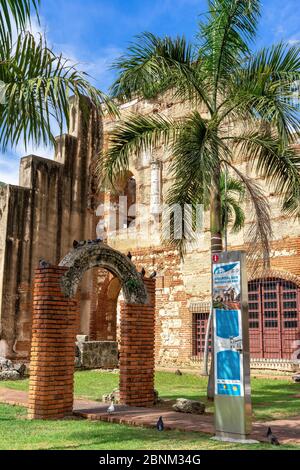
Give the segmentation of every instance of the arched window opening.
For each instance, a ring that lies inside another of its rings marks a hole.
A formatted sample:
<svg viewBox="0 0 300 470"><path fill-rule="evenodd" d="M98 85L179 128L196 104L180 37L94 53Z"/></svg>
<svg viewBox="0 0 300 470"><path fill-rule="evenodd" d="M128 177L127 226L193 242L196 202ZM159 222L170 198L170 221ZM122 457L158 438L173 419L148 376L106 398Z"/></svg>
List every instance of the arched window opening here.
<svg viewBox="0 0 300 470"><path fill-rule="evenodd" d="M118 178L115 184L115 190L118 192L114 199L118 207L118 214L117 229L123 229L135 226L136 214L136 180L134 176L131 172L127 172Z"/></svg>

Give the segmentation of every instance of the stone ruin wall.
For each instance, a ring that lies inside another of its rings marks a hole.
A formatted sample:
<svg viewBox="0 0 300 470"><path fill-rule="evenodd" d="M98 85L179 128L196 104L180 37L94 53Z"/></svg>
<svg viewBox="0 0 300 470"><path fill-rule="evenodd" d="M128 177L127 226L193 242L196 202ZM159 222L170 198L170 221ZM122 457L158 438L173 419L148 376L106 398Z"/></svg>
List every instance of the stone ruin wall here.
<svg viewBox="0 0 300 470"><path fill-rule="evenodd" d="M126 228L119 236L108 239L108 243L125 252L130 250L134 256L133 260L140 270L143 266L149 275L154 269L158 271L156 289L157 300L156 311L156 363L164 366L192 365L192 313L188 307L194 302L209 302L211 277L210 272L210 239L208 214L206 214L204 224L204 234L197 248L187 254L183 263L173 247L162 246L159 237L152 240L150 246L147 240L130 241L126 240ZM281 213L279 195L268 188L262 179L252 173L249 162L240 160L239 169L244 171L248 176L252 175L264 188L271 207L273 234L271 261L271 270L294 274L300 282L300 224ZM168 149L163 146L152 150L148 155L136 156L130 160L129 169L136 179L137 185L137 203L149 205L151 200L151 160L160 161L162 166L161 180L162 186L162 203L172 181L168 172L170 155ZM121 119L133 113L152 114L161 113L168 117L179 118L189 111L186 103L173 101L168 94L158 101L146 100L141 101L135 100L121 107ZM249 211L249 205L247 200L245 204L246 222L245 228L237 234L229 234L229 249L245 249L245 235L252 217ZM109 133L115 125L114 120L105 119L104 124L104 142L106 146Z"/></svg>
<svg viewBox="0 0 300 470"><path fill-rule="evenodd" d="M94 170L96 159L101 142L102 124L92 113L88 126L84 126L81 117L71 103L71 118L69 134L58 137L54 161L34 156L23 157L20 167L20 186L0 185L0 348L7 350L9 358L28 357L31 332L31 288L33 273L41 256L55 264L70 250L74 239L94 238L99 218L94 215L99 202L111 198L108 193L97 194ZM210 298L210 235L206 216L204 235L198 247L186 255L184 263L172 247L162 246L159 236L153 238L150 244L148 240L140 238L136 241L128 240L126 229L117 238L107 240L111 246L125 253L129 250L134 254L133 260L139 270L144 267L148 275L155 269L158 273L156 287L156 364L170 366L191 365L192 313L188 307L194 302L207 302ZM78 333L89 335L91 340L105 340L114 341L116 337L116 308L120 287L106 270L92 269L84 276L79 293L81 305L81 322ZM300 224L280 214L279 197L268 190L268 198L271 205L274 236L271 265L272 269L291 273L300 277ZM141 156L136 156L130 160L130 170L137 182L137 202L149 206L151 199L151 160L161 161L162 201L171 183L168 171L170 155L166 148L162 147ZM188 112L187 104L180 102L173 102L167 94L162 100L133 102L122 106L121 115L140 112L146 114L162 112L167 116L179 118ZM246 228L238 234L229 236L230 248L243 249ZM103 124L103 141L106 146L108 133L115 127L115 121L105 117ZM158 233L160 219L154 216L152 224L153 231ZM250 175L249 164L241 161L240 167ZM247 225L250 220L246 202Z"/></svg>
<svg viewBox="0 0 300 470"><path fill-rule="evenodd" d="M31 334L32 283L34 271L41 257L52 263L57 265L60 260L72 247L73 240L90 238L94 225L93 201L95 188L92 177L96 156L100 147L102 133L101 122L90 108L89 118L85 121L79 112L77 101L70 99L71 110L70 133L57 138L54 160L46 159L32 155L22 158L20 165L20 179L19 186L1 185L0 190L0 345L6 356L12 358L28 358ZM82 330L88 328L89 320L90 289L92 273L87 273L81 287L82 310L86 312L83 318Z"/></svg>

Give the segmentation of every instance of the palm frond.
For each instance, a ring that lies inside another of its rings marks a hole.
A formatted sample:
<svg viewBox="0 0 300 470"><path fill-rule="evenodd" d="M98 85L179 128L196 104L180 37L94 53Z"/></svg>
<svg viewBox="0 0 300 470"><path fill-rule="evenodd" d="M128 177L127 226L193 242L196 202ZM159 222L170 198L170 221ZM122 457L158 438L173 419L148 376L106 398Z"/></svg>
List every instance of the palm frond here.
<svg viewBox="0 0 300 470"><path fill-rule="evenodd" d="M109 136L108 150L100 156L98 164L98 174L101 181L106 177L109 182L113 184L115 177L128 169L130 156L137 155L143 150L150 149L162 144L166 145L170 142L174 140L181 126L181 122L171 120L161 115L149 116L132 115L124 122L120 122L111 133Z"/></svg>
<svg viewBox="0 0 300 470"><path fill-rule="evenodd" d="M270 131L267 133L256 131L242 134L240 136L225 138L225 140L231 139L234 147L244 158L248 158L252 167L258 175L263 176L279 196L282 201L283 207L291 211L291 206L288 201L293 201L294 215L300 215L300 156L294 147L286 147L282 144L282 140L277 138L275 134Z"/></svg>
<svg viewBox="0 0 300 470"><path fill-rule="evenodd" d="M225 200L222 200L222 221L223 231L228 224L232 224L231 229L232 233L238 233L243 227L245 223L245 218L246 220L245 213L241 206L235 198L229 195Z"/></svg>
<svg viewBox="0 0 300 470"><path fill-rule="evenodd" d="M279 136L286 145L299 137L300 128L299 123L299 97L295 97L295 85L300 84L300 46L291 46L281 43L269 48L265 48L253 55L236 74L232 75L228 83L228 90L227 99L223 104L224 109L222 119L230 113L233 118L233 112L238 116L244 113L267 122L276 128Z"/></svg>
<svg viewBox="0 0 300 470"><path fill-rule="evenodd" d="M18 36L17 42L13 45L8 34L5 42L0 42L0 79L5 85L5 104L0 105L0 145L3 151L18 144L22 139L26 147L32 139L37 145L41 143L45 144L54 139L51 130L51 117L62 127L64 120L68 123L69 115L69 106L68 99L71 94L79 97L86 96L90 98L92 103L100 111L103 104L113 113L117 113L116 107L105 94L90 85L87 75L83 72L78 71L76 67L60 55L55 55L48 47L42 36L37 40L29 32Z"/></svg>
<svg viewBox="0 0 300 470"><path fill-rule="evenodd" d="M201 44L199 49L200 57L204 62L207 75L213 81L214 95L214 100L217 101L217 95L235 69L240 68L241 61L249 54L249 41L253 40L256 32L257 22L260 12L260 2L255 0L209 0L209 12L207 16L207 20L199 24L200 30L199 37Z"/></svg>
<svg viewBox="0 0 300 470"><path fill-rule="evenodd" d="M118 71L118 76L111 88L111 92L112 96L121 100L127 100L138 95L147 98L152 98L169 89L174 89L174 94L184 99L193 100L197 99L204 102L210 108L209 100L201 75L199 78L199 70L196 66L196 58L192 46L188 43L184 37L180 37L172 38L167 36L162 38L146 32L136 37L136 42L131 43L127 50L127 53L114 62L112 68Z"/></svg>
<svg viewBox="0 0 300 470"><path fill-rule="evenodd" d="M0 0L0 39L2 42L6 40L7 33L11 38L14 24L18 30L24 30L28 21L30 24L30 17L33 11L38 17L38 7L40 3L40 0Z"/></svg>
<svg viewBox="0 0 300 470"><path fill-rule="evenodd" d="M170 74L166 73L166 66L172 61L183 64L191 65L193 61L193 55L191 46L186 41L184 37L178 37L173 40L169 37L160 38L148 32L146 32L136 37L136 42L131 43L127 49L126 54L122 56L114 62L112 68L118 70L118 77L110 89L113 97L129 99L134 95L139 94L147 98L154 96L159 92L169 87L172 81Z"/></svg>
<svg viewBox="0 0 300 470"><path fill-rule="evenodd" d="M252 207L253 217L253 221L250 225L246 235L246 242L248 245L248 257L254 270L262 263L264 267L269 267L270 257L270 241L272 237L272 229L270 215L270 208L266 197L261 187L257 183L247 176L242 173L238 168L227 161L227 165L232 168L245 187L249 197L250 211Z"/></svg>
<svg viewBox="0 0 300 470"><path fill-rule="evenodd" d="M234 178L226 173L222 171L220 181L221 200L222 208L222 222L223 232L227 227L230 223L232 225L231 229L232 233L238 233L244 226L246 217L243 209L241 205L244 201L245 197L245 187L241 180Z"/></svg>

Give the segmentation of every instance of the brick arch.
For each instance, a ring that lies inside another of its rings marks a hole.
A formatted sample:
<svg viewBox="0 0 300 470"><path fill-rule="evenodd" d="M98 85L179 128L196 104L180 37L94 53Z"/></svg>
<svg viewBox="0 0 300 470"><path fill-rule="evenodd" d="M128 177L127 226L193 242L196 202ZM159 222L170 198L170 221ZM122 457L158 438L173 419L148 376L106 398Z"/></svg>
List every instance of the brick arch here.
<svg viewBox="0 0 300 470"><path fill-rule="evenodd" d="M155 280L143 278L137 273L133 264L120 253L101 245L97 247L87 246L83 251L73 250L63 261L62 265L36 269L33 293L32 333L28 416L32 419L59 419L72 413L75 351L75 342L79 312L78 302L74 295L84 272L88 269L97 266L105 267L109 272L118 273L122 284L125 300L122 304L120 329L121 333L120 350L120 402L127 405L138 406L148 406L154 403L154 349L155 315ZM78 263L81 258L83 262L83 268ZM110 253L113 260L107 259ZM90 254L91 260L87 259ZM82 257L77 255L82 253Z"/></svg>
<svg viewBox="0 0 300 470"><path fill-rule="evenodd" d="M267 270L262 270L255 274L249 277L248 281L250 282L255 280L270 278L277 278L292 282L296 284L296 285L300 287L300 276L298 276L292 273L285 271L269 269L265 269Z"/></svg>
<svg viewBox="0 0 300 470"><path fill-rule="evenodd" d="M127 303L132 303L143 304L147 303L147 293L142 279L131 260L121 253L102 243L91 242L72 250L64 257L59 266L68 268L61 280L61 284L62 290L66 297L74 297L76 293L78 286L81 281L83 276L86 271L95 267L104 268L117 277L121 281L124 297Z"/></svg>

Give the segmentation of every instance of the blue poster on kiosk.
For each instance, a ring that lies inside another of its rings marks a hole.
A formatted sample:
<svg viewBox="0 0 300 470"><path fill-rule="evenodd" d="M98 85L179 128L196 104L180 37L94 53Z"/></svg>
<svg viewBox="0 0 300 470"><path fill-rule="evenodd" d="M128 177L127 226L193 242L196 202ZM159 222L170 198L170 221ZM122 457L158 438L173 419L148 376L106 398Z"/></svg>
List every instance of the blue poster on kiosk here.
<svg viewBox="0 0 300 470"><path fill-rule="evenodd" d="M244 396L243 383L242 331L240 293L240 262L213 264L213 285L214 329L215 333L214 340L215 362L215 395Z"/></svg>

